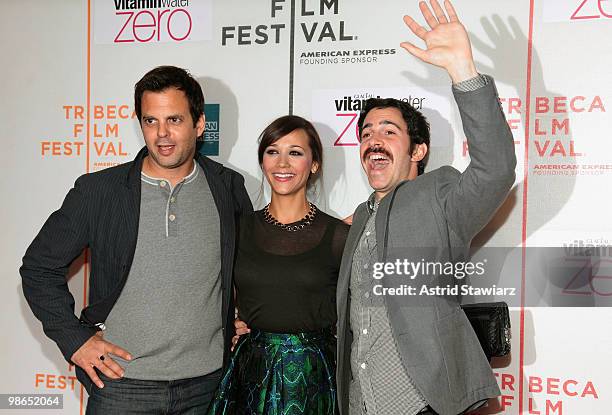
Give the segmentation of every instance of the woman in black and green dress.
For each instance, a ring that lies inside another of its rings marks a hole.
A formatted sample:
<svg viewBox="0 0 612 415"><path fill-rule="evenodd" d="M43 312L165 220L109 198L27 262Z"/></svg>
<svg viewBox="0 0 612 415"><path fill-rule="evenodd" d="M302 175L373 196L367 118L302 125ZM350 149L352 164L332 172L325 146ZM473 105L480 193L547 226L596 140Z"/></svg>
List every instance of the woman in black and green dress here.
<svg viewBox="0 0 612 415"><path fill-rule="evenodd" d="M240 338L208 414L254 414L279 415L302 414L331 415L337 412L335 385L336 345L335 335L336 313L335 300L337 279L348 226L323 212L307 200L307 186L317 178L322 166L322 146L317 133L311 123L298 116L285 116L276 120L265 129L259 139L258 159L264 175L271 188L271 201L264 209L241 218L234 278L239 319L247 323L250 332Z"/></svg>

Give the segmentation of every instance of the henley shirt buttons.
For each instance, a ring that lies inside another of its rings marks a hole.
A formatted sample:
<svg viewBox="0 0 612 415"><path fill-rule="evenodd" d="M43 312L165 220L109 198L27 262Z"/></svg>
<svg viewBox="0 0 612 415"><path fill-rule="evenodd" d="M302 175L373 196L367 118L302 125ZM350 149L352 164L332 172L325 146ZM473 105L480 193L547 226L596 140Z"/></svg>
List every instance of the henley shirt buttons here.
<svg viewBox="0 0 612 415"><path fill-rule="evenodd" d="M176 218L177 217L173 214L171 214L170 216L169 214L169 219L170 221L174 221Z"/></svg>
<svg viewBox="0 0 612 415"><path fill-rule="evenodd" d="M165 181L161 181L160 184L161 187L165 187L166 186L166 182Z"/></svg>

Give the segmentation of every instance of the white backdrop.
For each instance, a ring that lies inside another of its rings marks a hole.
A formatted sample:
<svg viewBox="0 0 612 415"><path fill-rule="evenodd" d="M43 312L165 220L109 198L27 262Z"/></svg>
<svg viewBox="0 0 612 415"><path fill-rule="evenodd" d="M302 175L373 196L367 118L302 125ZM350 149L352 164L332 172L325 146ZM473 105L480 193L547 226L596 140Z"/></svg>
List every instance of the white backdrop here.
<svg viewBox="0 0 612 415"><path fill-rule="evenodd" d="M83 414L86 396L58 349L45 335L23 299L18 271L23 253L50 213L58 207L77 176L130 160L144 143L133 115L133 84L148 70L164 63L186 68L203 84L207 105L208 148L214 158L242 172L255 204L261 207L266 195L258 198L261 178L256 156L258 133L274 118L292 112L314 121L325 145L324 178L318 192L318 206L343 218L368 196L369 188L358 161L355 130L358 100L377 95L409 99L427 115L433 127L428 171L446 163L463 170L469 161L464 146L465 140L446 73L417 61L398 46L402 40L418 40L403 26L402 15L420 16L417 0L165 0L155 1L73 0L0 0L0 26L3 89L0 109L3 149L0 160L5 169L1 183L3 199L0 294L2 341L0 360L0 393L64 393L64 414ZM612 160L611 128L612 0L455 0L455 6L470 34L479 71L494 75L505 112L515 137L518 159L517 182L504 206L475 242L480 245L516 247L523 263L529 259L523 248L537 246L610 245L612 224L607 218ZM485 413L561 415L606 414L611 413L612 312L610 308L571 308L517 307L512 310L513 356L493 363L504 396ZM72 266L70 285L79 309L86 303L86 267L81 259ZM599 288L581 293L597 299L612 294L612 279L601 278ZM132 9L139 4L158 7Z"/></svg>

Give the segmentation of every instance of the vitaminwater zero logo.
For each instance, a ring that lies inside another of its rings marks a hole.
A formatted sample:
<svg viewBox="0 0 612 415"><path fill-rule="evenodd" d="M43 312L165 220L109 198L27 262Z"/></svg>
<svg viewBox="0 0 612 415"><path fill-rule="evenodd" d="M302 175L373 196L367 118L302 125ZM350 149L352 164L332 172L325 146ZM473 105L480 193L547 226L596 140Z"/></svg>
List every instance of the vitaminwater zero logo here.
<svg viewBox="0 0 612 415"><path fill-rule="evenodd" d="M336 111L336 117L344 120L346 125L340 133L334 143L334 146L358 146L360 142L358 123L357 120L361 111L364 107L366 102L369 98L374 98L373 94L369 93L357 94L353 96L345 96L339 99L333 99ZM400 98L401 100L410 104L416 109L421 109L425 97L414 97L410 96L406 98ZM382 98L379 94L375 98ZM354 129L354 137L352 132Z"/></svg>
<svg viewBox="0 0 612 415"><path fill-rule="evenodd" d="M190 4L190 0L118 0L108 1L95 1L94 17L95 27L95 42L105 44L168 42L179 42L191 40L209 40L211 36L211 0L197 0Z"/></svg>
<svg viewBox="0 0 612 415"><path fill-rule="evenodd" d="M326 125L333 129L336 134L329 140L325 140L326 145L334 147L360 146L358 126L358 117L367 100L371 98L379 98L394 97L408 103L418 110L423 110L425 106L430 108L434 105L446 111L450 111L448 100L442 96L426 94L424 90L401 88L377 88L365 90L320 90L314 92L312 100L312 117L315 122Z"/></svg>
<svg viewBox="0 0 612 415"><path fill-rule="evenodd" d="M570 0L566 1L550 0L545 0L543 4L543 17L545 22L574 22L612 19L612 0Z"/></svg>
<svg viewBox="0 0 612 415"><path fill-rule="evenodd" d="M563 243L563 248L565 256L563 263L567 272L567 281L563 283L562 294L567 295L596 296L607 297L612 296L612 278L609 273L612 269L612 247L609 240L604 238L589 238L585 240L581 239L575 239L568 243Z"/></svg>
<svg viewBox="0 0 612 415"><path fill-rule="evenodd" d="M608 19L612 18L612 9L606 10L602 5L610 2L607 0L579 0L579 3L577 7L570 17L570 20L582 20L591 19L608 18ZM589 13L586 12L585 8L588 8L595 9Z"/></svg>
<svg viewBox="0 0 612 415"><path fill-rule="evenodd" d="M198 147L201 154L209 156L219 156L219 149L220 127L219 123L220 105L218 104L205 104L205 131L203 135L199 140L201 143Z"/></svg>

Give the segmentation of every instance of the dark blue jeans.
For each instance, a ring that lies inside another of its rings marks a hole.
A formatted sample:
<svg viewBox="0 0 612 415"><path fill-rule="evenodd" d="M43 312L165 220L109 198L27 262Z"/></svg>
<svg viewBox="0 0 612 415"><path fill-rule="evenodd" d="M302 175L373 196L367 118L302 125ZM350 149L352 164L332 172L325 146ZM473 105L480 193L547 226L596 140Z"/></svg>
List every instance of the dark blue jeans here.
<svg viewBox="0 0 612 415"><path fill-rule="evenodd" d="M131 379L125 378L117 380L110 379L102 375L100 376L105 386L101 389L93 385L88 401L86 415L108 414L127 415L137 414L164 415L193 415L206 414L207 410L219 383L221 375L221 369L210 374L201 377L169 381L152 381Z"/></svg>

